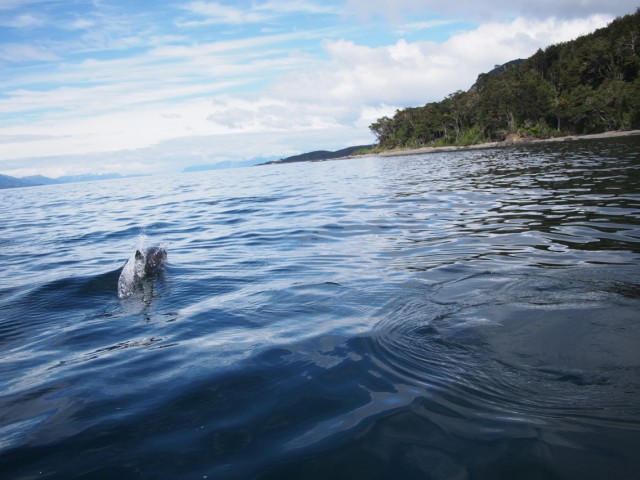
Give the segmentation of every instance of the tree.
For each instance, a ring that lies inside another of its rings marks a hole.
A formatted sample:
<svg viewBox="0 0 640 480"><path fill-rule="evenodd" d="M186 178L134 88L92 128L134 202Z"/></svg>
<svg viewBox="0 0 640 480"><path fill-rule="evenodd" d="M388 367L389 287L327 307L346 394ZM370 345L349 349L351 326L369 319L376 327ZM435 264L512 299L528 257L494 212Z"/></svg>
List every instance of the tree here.
<svg viewBox="0 0 640 480"><path fill-rule="evenodd" d="M615 20L608 26L572 41L550 46L537 52L527 60L516 60L495 68L491 72L480 75L469 91L454 92L441 101L429 103L421 107L398 110L392 118L383 117L370 126L382 148L431 144L467 143L487 139L502 140L510 133L525 133L529 135L548 135L552 133L549 124L566 133L589 133L615 129L640 128L640 7L635 13Z"/></svg>

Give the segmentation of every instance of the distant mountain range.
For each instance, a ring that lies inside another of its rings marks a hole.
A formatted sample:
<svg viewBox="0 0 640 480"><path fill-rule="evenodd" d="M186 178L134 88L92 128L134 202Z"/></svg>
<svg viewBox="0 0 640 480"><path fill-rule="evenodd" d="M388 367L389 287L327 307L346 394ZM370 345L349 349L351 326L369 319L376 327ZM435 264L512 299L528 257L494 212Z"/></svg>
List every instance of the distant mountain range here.
<svg viewBox="0 0 640 480"><path fill-rule="evenodd" d="M240 162L236 162L230 161L204 165L187 167L183 169L184 173L231 168L261 165L268 165L312 161L320 161L348 157L358 150L371 147L371 145L366 145L362 146L354 146L336 151L329 151L321 150L301 154L277 160L269 160L266 158L256 158ZM94 181L106 180L124 178L129 178L118 174L92 174L69 176L65 176L57 178L52 178L40 175L21 177L16 177L0 174L0 189L27 187Z"/></svg>
<svg viewBox="0 0 640 480"><path fill-rule="evenodd" d="M122 175L116 174L94 174L67 176L60 177L55 179L39 175L23 177L19 178L0 174L0 189L39 186L43 185L60 184L94 181L124 178Z"/></svg>
<svg viewBox="0 0 640 480"><path fill-rule="evenodd" d="M268 158L254 158L238 162L229 160L213 164L209 164L185 167L182 171L185 173L224 169L236 168L252 166L259 164L262 162L268 161Z"/></svg>
<svg viewBox="0 0 640 480"><path fill-rule="evenodd" d="M305 153L289 157L283 159L270 161L258 165L269 165L289 163L299 162L318 161L329 160L351 156L355 151L372 147L372 145L364 145L362 146L354 146L336 151L328 151L322 150Z"/></svg>

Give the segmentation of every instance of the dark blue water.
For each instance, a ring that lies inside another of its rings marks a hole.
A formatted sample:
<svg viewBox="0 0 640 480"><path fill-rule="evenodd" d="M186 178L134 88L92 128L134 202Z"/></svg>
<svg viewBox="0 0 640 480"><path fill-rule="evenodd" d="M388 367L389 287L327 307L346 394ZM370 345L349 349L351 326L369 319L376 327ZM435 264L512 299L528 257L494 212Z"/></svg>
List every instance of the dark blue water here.
<svg viewBox="0 0 640 480"><path fill-rule="evenodd" d="M640 137L396 158L369 158L0 191L0 477L4 479L214 479L239 478L300 479L564 479L639 478L640 457ZM123 264L138 247L165 244L169 263L157 275L143 279L139 294L119 300L117 284Z"/></svg>

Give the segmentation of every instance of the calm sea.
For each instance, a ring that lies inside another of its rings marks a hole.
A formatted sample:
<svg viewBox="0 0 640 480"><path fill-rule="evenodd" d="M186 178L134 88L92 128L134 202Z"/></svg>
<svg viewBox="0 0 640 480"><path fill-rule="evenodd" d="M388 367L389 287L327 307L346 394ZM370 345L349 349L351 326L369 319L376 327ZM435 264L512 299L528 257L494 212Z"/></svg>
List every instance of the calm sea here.
<svg viewBox="0 0 640 480"><path fill-rule="evenodd" d="M4 479L563 479L639 478L640 466L640 137L413 156L297 164L0 191L0 477ZM140 290L130 298L118 299L118 279L124 263L138 247L166 245L169 260L164 271L140 281Z"/></svg>

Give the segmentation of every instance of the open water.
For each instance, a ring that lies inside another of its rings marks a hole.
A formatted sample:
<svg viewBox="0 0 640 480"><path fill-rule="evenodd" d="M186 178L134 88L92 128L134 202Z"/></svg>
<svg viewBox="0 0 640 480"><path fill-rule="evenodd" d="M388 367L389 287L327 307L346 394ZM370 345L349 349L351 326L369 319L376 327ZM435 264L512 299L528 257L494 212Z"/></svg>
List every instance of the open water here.
<svg viewBox="0 0 640 480"><path fill-rule="evenodd" d="M563 479L640 478L640 137L413 156L297 164L0 191L0 478L6 479ZM165 245L169 262L159 274L142 280L136 295L118 299L118 279L124 263L139 246Z"/></svg>

